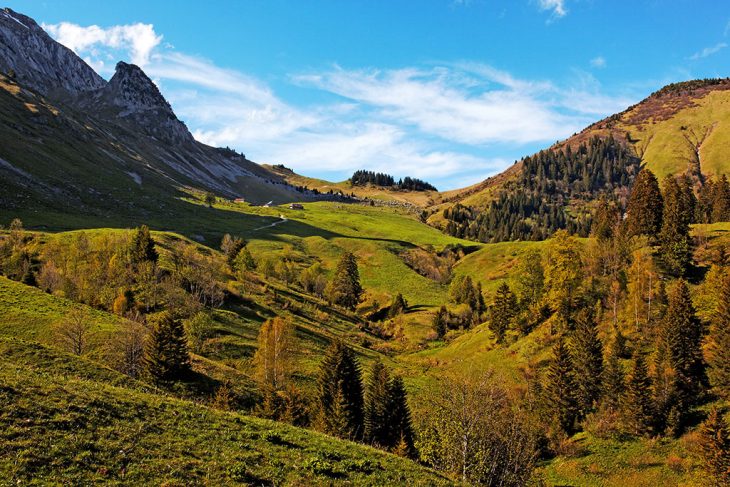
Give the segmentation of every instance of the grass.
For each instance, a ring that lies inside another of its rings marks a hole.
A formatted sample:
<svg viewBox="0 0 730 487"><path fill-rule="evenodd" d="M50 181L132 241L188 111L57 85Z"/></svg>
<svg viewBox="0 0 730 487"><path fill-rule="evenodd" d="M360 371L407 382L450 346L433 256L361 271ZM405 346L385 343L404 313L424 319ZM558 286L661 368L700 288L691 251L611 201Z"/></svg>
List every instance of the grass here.
<svg viewBox="0 0 730 487"><path fill-rule="evenodd" d="M649 485L664 486L700 486L707 485L704 472L699 468L696 457L688 450L687 441L635 439L626 441L596 438L586 433L581 433L575 437L578 451L575 455L555 458L541 466L540 473L547 485L571 485L591 487L636 487Z"/></svg>
<svg viewBox="0 0 730 487"><path fill-rule="evenodd" d="M364 446L336 439L317 433L243 415L214 410L197 404L124 386L125 378L110 378L114 373L105 369L96 369L72 356L61 357L65 368L58 369L58 353L48 352L57 360L45 360L42 355L28 363L35 347L19 340L0 340L0 349L15 350L15 355L0 354L0 424L0 477L11 483L52 483L77 484L102 483L110 485L192 485L196 484L317 485L338 483L364 485L450 485L450 481L410 461Z"/></svg>

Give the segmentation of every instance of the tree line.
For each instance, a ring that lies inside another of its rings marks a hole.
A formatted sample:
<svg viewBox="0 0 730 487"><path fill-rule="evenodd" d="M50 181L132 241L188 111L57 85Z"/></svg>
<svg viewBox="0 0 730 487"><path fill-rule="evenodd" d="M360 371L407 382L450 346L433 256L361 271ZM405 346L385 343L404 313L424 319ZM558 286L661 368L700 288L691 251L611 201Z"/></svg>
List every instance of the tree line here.
<svg viewBox="0 0 730 487"><path fill-rule="evenodd" d="M382 187L391 187L399 190L422 191L438 191L434 186L422 180L415 178L407 177L400 179L396 182L393 176L383 173L377 173L372 171L362 170L356 170L349 180L352 186L364 186L370 184Z"/></svg>

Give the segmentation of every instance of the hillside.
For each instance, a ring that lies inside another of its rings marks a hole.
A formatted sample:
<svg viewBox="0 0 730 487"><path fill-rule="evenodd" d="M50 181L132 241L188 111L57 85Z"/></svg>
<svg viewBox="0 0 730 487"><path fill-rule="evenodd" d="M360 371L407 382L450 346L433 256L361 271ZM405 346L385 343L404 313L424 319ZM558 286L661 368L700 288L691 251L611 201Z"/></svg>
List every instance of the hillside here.
<svg viewBox="0 0 730 487"><path fill-rule="evenodd" d="M469 188L453 191L443 195L445 203L432 208L428 222L455 235L462 236L467 228L449 230L449 222L475 226L469 238L484 241L493 241L542 238L559 227L585 234L580 229L592 211L589 201L605 196L615 198L624 204L633 178L641 167L649 168L661 181L665 176L688 174L696 187L701 187L706 180L730 173L730 166L725 155L730 145L730 82L727 78L689 81L666 86L639 103L588 127L579 133L537 154L524 158L502 173ZM527 228L516 228L514 222L493 223L506 217L505 212L517 213L528 220ZM594 151L595 140L613 140L616 147L610 153ZM459 204L472 212L461 220L445 216L444 210L459 211ZM528 201L516 201L525 186L532 190ZM557 218L550 215L551 223L543 220L552 211L544 208L557 203ZM618 180L606 170L607 165L620 173L623 179ZM479 230L486 224L479 218L492 219L480 237ZM507 226L506 232L496 232L496 225ZM615 151L625 153L616 160Z"/></svg>
<svg viewBox="0 0 730 487"><path fill-rule="evenodd" d="M0 397L4 405L2 413L0 476L7 481L43 483L63 481L72 483L143 484L290 485L336 482L364 485L452 485L445 478L414 463L381 451L278 423L213 409L197 404L159 395L107 369L67 354L62 354L16 339L1 338L0 343Z"/></svg>
<svg viewBox="0 0 730 487"><path fill-rule="evenodd" d="M349 195L353 194L360 199L370 199L381 202L411 206L422 208L429 207L441 201L442 196L440 192L431 190L419 191L396 190L391 188L369 184L365 185L353 185L348 181L334 182L313 178L298 174L292 170L282 165L263 165L267 169L279 176L288 183L294 186L301 186L324 193L334 192Z"/></svg>
<svg viewBox="0 0 730 487"><path fill-rule="evenodd" d="M295 199L313 199L312 195L285 184L283 180L235 151L210 147L195 141L183 122L178 119L156 86L139 67L121 62L117 64L114 76L107 82L71 51L50 38L34 20L5 8L0 16L0 104L0 206L5 210L64 215L80 215L101 220L122 216L145 219L166 214L173 216L185 211L179 200L185 188L191 187L232 199L238 197L261 204L272 200L281 203Z"/></svg>

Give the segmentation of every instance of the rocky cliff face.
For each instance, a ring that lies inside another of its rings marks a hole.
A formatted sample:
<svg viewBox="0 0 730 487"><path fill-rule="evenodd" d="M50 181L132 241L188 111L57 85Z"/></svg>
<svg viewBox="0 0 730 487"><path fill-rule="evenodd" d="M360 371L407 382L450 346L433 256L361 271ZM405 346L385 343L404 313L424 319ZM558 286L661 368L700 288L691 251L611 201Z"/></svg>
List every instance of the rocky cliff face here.
<svg viewBox="0 0 730 487"><path fill-rule="evenodd" d="M93 95L92 99L99 104L96 108L101 111L109 110L120 120L134 125L150 136L173 143L193 142L193 138L184 123L179 120L157 87L147 75L138 66L119 61L114 75L106 86Z"/></svg>
<svg viewBox="0 0 730 487"><path fill-rule="evenodd" d="M53 40L33 19L15 12L8 8L0 9L0 71L4 73L13 72L18 82L46 96L60 98L75 97L82 93L102 88L106 83L94 70L69 49Z"/></svg>

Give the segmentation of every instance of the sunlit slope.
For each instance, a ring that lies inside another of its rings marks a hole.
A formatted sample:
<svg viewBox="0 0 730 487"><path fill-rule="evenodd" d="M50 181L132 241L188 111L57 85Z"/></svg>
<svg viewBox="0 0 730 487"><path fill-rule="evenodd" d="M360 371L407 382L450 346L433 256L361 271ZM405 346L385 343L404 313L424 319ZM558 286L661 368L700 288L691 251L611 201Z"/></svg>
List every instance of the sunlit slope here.
<svg viewBox="0 0 730 487"><path fill-rule="evenodd" d="M0 477L11 483L37 483L155 485L325 485L339 484L374 485L450 485L443 477L410 461L364 446L336 439L310 431L238 414L219 411L190 402L153 394L110 370L70 355L54 352L20 340L0 338L0 399L4 406L0 412L0 441L3 453L0 457Z"/></svg>

